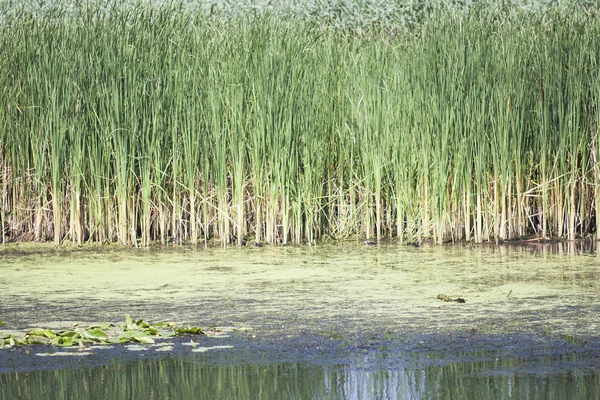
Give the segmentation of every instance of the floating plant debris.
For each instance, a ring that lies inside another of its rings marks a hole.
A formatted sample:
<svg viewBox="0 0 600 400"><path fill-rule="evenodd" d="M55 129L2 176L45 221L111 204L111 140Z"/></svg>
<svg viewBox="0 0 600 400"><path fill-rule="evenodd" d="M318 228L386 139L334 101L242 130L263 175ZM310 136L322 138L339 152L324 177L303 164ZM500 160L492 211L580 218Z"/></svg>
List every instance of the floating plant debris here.
<svg viewBox="0 0 600 400"><path fill-rule="evenodd" d="M460 297L453 297L443 294L439 294L436 298L445 302L451 302L464 303L466 302L465 299L464 299Z"/></svg>

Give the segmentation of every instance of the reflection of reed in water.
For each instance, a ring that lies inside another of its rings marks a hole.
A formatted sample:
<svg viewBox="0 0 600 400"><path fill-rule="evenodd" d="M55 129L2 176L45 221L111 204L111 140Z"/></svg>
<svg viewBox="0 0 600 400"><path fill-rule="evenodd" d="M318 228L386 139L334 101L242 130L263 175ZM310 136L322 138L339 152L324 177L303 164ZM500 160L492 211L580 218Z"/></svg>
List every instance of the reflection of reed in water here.
<svg viewBox="0 0 600 400"><path fill-rule="evenodd" d="M511 249L513 251L522 251L535 254L575 255L592 254L596 252L597 246L596 241L591 238L586 238L588 239L573 241L553 240L549 241L533 240L510 242L506 242L497 246L498 249L505 248Z"/></svg>
<svg viewBox="0 0 600 400"><path fill-rule="evenodd" d="M245 362L238 364L224 356L217 362L206 363L206 356L184 359L170 358L114 364L90 369L66 369L11 373L0 375L0 385L4 399L31 398L59 398L99 400L110 399L334 399L473 398L488 398L492 399L544 397L555 398L589 398L584 395L600 391L598 373L570 374L560 370L553 372L552 368L565 361L577 365L578 357L572 356L565 360L560 357L549 360L537 360L537 364L514 358L497 358L495 352L479 351L459 354L460 361L445 360L446 354L430 354L422 355L430 360L428 365L421 365L418 353L412 362L401 368L377 369L377 357L366 358L359 362L371 366L367 368L354 367L350 364L336 365L287 362L270 363L264 360L259 363Z"/></svg>

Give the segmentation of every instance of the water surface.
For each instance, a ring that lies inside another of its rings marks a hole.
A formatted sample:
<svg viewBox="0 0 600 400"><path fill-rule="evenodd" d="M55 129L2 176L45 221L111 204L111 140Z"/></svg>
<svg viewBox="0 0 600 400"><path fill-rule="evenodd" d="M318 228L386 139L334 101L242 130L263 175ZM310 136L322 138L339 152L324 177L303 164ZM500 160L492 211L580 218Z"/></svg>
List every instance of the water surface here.
<svg viewBox="0 0 600 400"><path fill-rule="evenodd" d="M35 355L49 350L30 349L0 350L0 382L4 399L36 392L50 379L69 398L92 398L101 392L104 398L183 398L189 393L205 393L205 397L246 398L248 393L260 393L263 398L452 398L478 397L493 398L560 397L569 392L587 397L597 392L599 375L598 302L600 264L595 253L581 253L567 246L557 255L542 246L508 247L463 246L414 248L400 245L368 246L346 245L302 247L118 250L88 248L56 251L17 245L0 251L0 318L7 323L3 328L21 330L39 326L64 327L77 322L122 321L125 313L152 321L172 320L207 326L228 326L242 329L228 337L196 339L200 346L226 345L234 347L193 354L186 337L175 343L170 353L116 349L95 350L92 355L76 357L43 357ZM435 298L440 294L464 298L466 303L443 302ZM117 397L118 390L137 390Z"/></svg>

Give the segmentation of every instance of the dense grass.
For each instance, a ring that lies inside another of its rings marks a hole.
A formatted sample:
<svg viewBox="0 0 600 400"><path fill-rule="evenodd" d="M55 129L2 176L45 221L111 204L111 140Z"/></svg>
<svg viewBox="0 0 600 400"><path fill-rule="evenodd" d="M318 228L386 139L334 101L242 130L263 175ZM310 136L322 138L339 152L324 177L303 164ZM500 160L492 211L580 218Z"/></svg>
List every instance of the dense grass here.
<svg viewBox="0 0 600 400"><path fill-rule="evenodd" d="M435 11L410 29L356 31L319 25L304 19L267 15L220 18L170 5L156 7L138 6L80 6L32 11L13 7L0 18L0 174L2 238L24 240L120 241L125 244L147 245L153 240L197 243L217 238L224 243L249 238L273 243L312 242L327 235L337 238L351 237L450 240L501 240L535 234L573 239L595 231L600 203L598 157L600 17L597 13L575 5L531 10L521 7L475 7L468 10Z"/></svg>

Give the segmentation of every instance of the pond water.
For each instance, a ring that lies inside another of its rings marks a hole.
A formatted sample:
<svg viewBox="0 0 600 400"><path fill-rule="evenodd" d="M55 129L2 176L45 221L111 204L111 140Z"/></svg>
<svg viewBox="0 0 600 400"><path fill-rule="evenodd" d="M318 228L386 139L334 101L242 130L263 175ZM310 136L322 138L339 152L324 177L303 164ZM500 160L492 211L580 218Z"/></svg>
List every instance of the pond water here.
<svg viewBox="0 0 600 400"><path fill-rule="evenodd" d="M178 321L206 327L220 326L228 334L217 337L180 337L163 346L95 346L85 351L36 346L0 350L0 398L309 398L596 398L600 396L600 339L597 334L599 322L600 258L574 244L497 247L487 246L413 247L396 245L371 246L344 244L306 247L176 248L137 250L89 247L57 250L31 245L12 245L0 251L0 319L6 332L40 327L65 328L74 323L123 322L125 313L149 321ZM464 303L440 301L438 295L465 299Z"/></svg>

